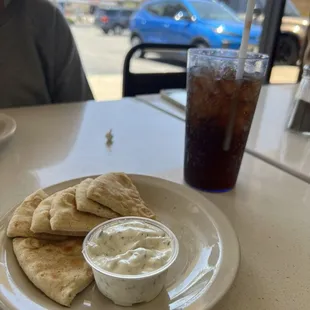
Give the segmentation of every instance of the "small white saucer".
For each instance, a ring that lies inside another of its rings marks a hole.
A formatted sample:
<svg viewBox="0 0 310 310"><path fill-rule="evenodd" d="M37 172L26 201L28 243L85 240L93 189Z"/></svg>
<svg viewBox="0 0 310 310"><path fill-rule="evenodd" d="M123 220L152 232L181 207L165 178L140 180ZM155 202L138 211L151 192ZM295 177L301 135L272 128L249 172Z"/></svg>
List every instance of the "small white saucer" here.
<svg viewBox="0 0 310 310"><path fill-rule="evenodd" d="M5 114L0 113L0 145L1 145L10 139L14 134L16 130L16 124L15 120L11 117Z"/></svg>

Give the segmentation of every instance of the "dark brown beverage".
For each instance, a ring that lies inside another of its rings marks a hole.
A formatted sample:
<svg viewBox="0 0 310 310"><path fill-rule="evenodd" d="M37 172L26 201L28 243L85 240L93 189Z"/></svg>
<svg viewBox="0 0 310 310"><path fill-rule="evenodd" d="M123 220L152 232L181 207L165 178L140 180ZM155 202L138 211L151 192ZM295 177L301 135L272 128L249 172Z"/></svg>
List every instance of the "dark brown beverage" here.
<svg viewBox="0 0 310 310"><path fill-rule="evenodd" d="M217 77L208 73L205 68L193 67L188 69L188 93L186 119L185 155L184 166L184 176L187 183L199 189L217 192L229 190L235 186L246 143L251 125L261 87L261 77L249 76L237 81L233 74ZM227 148L227 135L231 134ZM229 123L232 124L230 132L228 129Z"/></svg>

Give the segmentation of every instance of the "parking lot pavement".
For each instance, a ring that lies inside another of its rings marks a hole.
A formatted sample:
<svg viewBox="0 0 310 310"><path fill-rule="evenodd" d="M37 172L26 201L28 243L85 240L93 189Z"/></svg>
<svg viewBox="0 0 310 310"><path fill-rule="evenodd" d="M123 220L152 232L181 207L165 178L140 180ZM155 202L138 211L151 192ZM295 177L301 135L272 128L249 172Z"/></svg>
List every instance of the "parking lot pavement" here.
<svg viewBox="0 0 310 310"><path fill-rule="evenodd" d="M85 69L88 75L99 75L122 74L123 64L126 55L130 48L129 36L127 35L120 36L106 35L100 30L92 26L72 26L72 31L77 43ZM174 66L141 59L134 60L133 66L133 70L137 72L154 72L177 71L181 70L181 68Z"/></svg>
<svg viewBox="0 0 310 310"><path fill-rule="evenodd" d="M111 100L121 98L122 86L122 79L123 63L126 55L130 48L129 38L128 34L121 36L112 36L106 35L100 30L92 26L86 25L81 25L77 26L72 26L71 28L77 44L80 54L88 79L96 100ZM143 59L133 59L131 69L134 72L176 72L184 70L180 67Z"/></svg>
<svg viewBox="0 0 310 310"><path fill-rule="evenodd" d="M111 100L121 98L122 86L122 74L124 58L130 48L129 35L117 36L104 35L102 31L91 25L77 25L71 27L76 41L87 76L96 100ZM177 72L185 69L181 67L145 59L137 59L133 60L132 71L144 73L149 72ZM273 68L271 79L271 83L295 83L298 75L298 68L293 66L277 66Z"/></svg>

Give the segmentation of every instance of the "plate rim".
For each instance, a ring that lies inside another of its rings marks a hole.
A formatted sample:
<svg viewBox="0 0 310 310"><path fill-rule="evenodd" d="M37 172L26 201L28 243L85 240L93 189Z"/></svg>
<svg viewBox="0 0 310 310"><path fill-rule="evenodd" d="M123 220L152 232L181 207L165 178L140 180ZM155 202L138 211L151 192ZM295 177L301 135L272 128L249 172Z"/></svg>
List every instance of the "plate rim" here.
<svg viewBox="0 0 310 310"><path fill-rule="evenodd" d="M219 285L216 283L219 274L223 273L223 267L220 267L214 280L205 287L204 291L201 296L188 306L186 305L184 309L191 310L197 309L196 306L201 307L205 310L210 310L222 299L231 287L236 277L240 263L240 244L236 233L228 217L211 201L200 192L192 188L185 184L174 182L160 177L142 174L125 173L131 178L150 179L154 182L164 183L169 184L174 187L180 187L195 196L202 201L206 201L209 210L205 210L210 217L220 236L222 237L217 220L220 219L221 222L224 222L225 230L229 230L230 243L227 245L235 250L233 254L233 261L235 261L234 265L229 273L229 277L224 274L225 282L220 291L213 300L206 305L201 304L203 298L212 285ZM59 182L42 188L45 191L50 191L54 187L61 186L66 183L78 183L87 178L95 178L101 175L99 174L75 178ZM0 226L7 222L6 228L11 217L16 208L20 205L21 201L10 209L0 217ZM2 302L2 293L0 296L0 306L4 309L15 309ZM223 259L231 261L230 253L223 258L223 253L220 258L220 265L223 266ZM211 209L218 219L214 219L214 215L209 213L210 209ZM5 231L5 238L13 239L6 236L6 230ZM3 269L7 270L5 265Z"/></svg>

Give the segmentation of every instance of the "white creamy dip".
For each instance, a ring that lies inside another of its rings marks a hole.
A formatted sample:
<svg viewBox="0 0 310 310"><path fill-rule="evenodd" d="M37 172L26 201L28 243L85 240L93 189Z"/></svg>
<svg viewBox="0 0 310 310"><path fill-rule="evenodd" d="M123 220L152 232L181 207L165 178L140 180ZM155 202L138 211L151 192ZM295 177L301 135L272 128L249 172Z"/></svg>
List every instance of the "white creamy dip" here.
<svg viewBox="0 0 310 310"><path fill-rule="evenodd" d="M87 247L87 251L90 258L94 264L103 269L114 273L126 275L134 275L145 274L157 270L166 264L172 255L172 240L163 230L146 222L134 219L129 221L120 222L102 229L97 235L92 238Z"/></svg>

